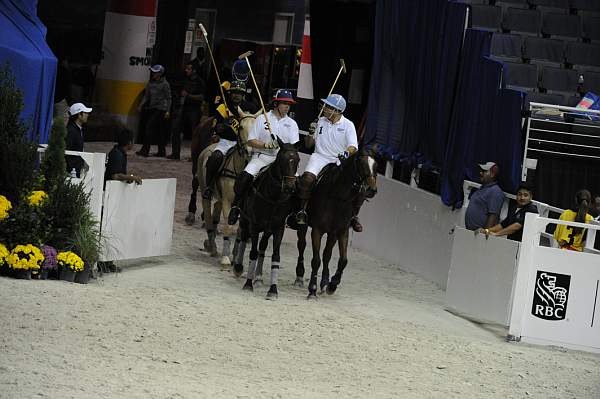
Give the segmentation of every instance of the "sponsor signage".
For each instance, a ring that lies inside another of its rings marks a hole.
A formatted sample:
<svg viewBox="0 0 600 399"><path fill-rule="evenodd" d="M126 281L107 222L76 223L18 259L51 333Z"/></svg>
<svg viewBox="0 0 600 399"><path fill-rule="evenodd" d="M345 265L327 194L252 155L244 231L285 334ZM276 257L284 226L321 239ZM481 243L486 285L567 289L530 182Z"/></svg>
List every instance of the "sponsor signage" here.
<svg viewBox="0 0 600 399"><path fill-rule="evenodd" d="M571 276L569 275L537 270L536 281L533 296L533 300L531 312L533 316L542 319L552 321L557 321L564 320L566 315L570 285Z"/></svg>

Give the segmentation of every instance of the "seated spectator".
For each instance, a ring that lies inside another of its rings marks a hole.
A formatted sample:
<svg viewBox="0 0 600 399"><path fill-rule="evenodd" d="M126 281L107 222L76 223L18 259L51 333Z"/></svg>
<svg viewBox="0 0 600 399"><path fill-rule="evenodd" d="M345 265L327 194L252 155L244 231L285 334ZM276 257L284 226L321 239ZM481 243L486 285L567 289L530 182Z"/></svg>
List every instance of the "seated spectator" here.
<svg viewBox="0 0 600 399"><path fill-rule="evenodd" d="M104 180L117 180L129 183L134 182L141 185L142 181L141 177L127 173L127 152L132 149L132 132L127 129L121 129L117 135L117 143L109 153L107 159Z"/></svg>
<svg viewBox="0 0 600 399"><path fill-rule="evenodd" d="M561 249L579 251L583 250L587 229L579 227L574 227L558 224L554 233L554 237ZM572 222L589 223L592 217L588 212L591 202L591 193L587 190L580 190L576 193L575 200L575 206L571 209L565 210L560 216L559 220Z"/></svg>
<svg viewBox="0 0 600 399"><path fill-rule="evenodd" d="M600 220L600 195L594 195L592 203L589 212L596 220Z"/></svg>
<svg viewBox="0 0 600 399"><path fill-rule="evenodd" d="M517 191L516 200L517 205L514 211L509 210L509 213L505 219L500 223L490 228L480 229L480 232L486 234L486 236L507 236L507 238L516 241L521 241L525 220L526 213L538 213L538 209L532 202L532 190L527 186L521 185Z"/></svg>
<svg viewBox="0 0 600 399"><path fill-rule="evenodd" d="M472 193L468 207L465 214L465 225L467 229L476 231L482 228L489 228L497 224L504 200L504 193L498 185L497 180L499 173L499 168L497 164L493 162L486 162L488 163L478 165L480 169L481 188Z"/></svg>

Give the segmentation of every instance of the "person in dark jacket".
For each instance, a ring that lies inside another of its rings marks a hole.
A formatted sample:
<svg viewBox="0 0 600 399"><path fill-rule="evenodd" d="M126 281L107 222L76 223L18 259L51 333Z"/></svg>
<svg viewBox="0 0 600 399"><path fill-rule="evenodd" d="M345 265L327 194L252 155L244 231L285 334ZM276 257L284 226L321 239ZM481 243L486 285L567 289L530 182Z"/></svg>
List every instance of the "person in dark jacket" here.
<svg viewBox="0 0 600 399"><path fill-rule="evenodd" d="M135 154L146 157L149 155L152 140L156 139L158 143L158 152L153 155L166 157L165 142L165 138L162 132L164 125L164 120L170 118L171 98L171 93L170 86L164 77L165 70L163 66L157 64L150 68L151 74L151 78L145 89L144 96L138 108L139 111L145 111L146 121L143 144L142 148Z"/></svg>
<svg viewBox="0 0 600 399"><path fill-rule="evenodd" d="M93 110L80 103L74 103L69 109L69 121L67 125L67 133L65 142L67 151L72 151L83 152L84 148L84 143L83 126L87 123L89 114ZM72 155L65 155L67 170L70 174L74 169L78 178L84 165L83 159L80 156Z"/></svg>

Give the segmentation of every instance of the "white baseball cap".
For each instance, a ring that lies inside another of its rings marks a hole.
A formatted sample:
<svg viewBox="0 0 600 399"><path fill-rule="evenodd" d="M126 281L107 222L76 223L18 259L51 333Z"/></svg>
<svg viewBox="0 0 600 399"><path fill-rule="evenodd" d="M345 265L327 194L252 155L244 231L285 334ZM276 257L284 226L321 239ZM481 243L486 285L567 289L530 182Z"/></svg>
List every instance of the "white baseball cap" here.
<svg viewBox="0 0 600 399"><path fill-rule="evenodd" d="M481 170L486 171L491 170L496 174L498 174L499 170L499 169L498 165L494 162L486 162L488 163L478 165Z"/></svg>
<svg viewBox="0 0 600 399"><path fill-rule="evenodd" d="M90 113L93 109L91 108L86 107L83 103L74 103L69 109L69 115L73 116L78 114L82 112L86 113Z"/></svg>

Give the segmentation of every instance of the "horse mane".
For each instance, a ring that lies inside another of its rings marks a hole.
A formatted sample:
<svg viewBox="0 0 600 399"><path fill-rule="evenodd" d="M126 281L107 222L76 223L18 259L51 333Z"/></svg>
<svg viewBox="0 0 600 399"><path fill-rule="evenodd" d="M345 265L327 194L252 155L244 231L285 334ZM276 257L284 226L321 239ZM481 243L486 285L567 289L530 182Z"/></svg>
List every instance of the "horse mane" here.
<svg viewBox="0 0 600 399"><path fill-rule="evenodd" d="M327 171L325 173L320 179L317 186L315 187L315 191L323 192L326 193L334 190L337 183L342 174L349 168L353 167L357 157L358 157L359 151L357 151L339 165L329 166Z"/></svg>

